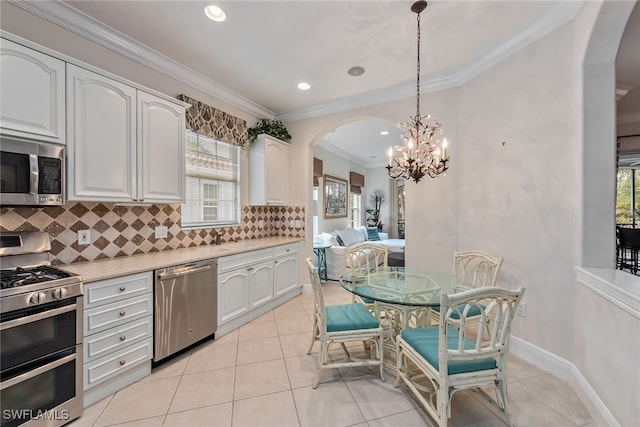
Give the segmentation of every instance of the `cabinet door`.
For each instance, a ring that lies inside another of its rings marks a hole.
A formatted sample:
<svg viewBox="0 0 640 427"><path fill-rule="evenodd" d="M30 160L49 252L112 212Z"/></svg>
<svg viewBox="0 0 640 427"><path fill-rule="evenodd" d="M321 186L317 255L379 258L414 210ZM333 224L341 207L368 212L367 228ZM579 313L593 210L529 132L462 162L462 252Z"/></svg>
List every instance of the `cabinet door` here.
<svg viewBox="0 0 640 427"><path fill-rule="evenodd" d="M249 290L250 276L249 271L245 268L235 270L218 275L218 326L248 311L249 309Z"/></svg>
<svg viewBox="0 0 640 427"><path fill-rule="evenodd" d="M65 65L63 61L57 59L4 39L0 39L0 127L5 134L61 144L65 144Z"/></svg>
<svg viewBox="0 0 640 427"><path fill-rule="evenodd" d="M269 205L288 205L289 179L289 146L285 144L267 138L265 146L266 158L266 203Z"/></svg>
<svg viewBox="0 0 640 427"><path fill-rule="evenodd" d="M142 91L138 91L137 103L138 107L138 141L139 145L138 180L138 198L146 202L175 203L183 203L185 194L185 116L183 107Z"/></svg>
<svg viewBox="0 0 640 427"><path fill-rule="evenodd" d="M68 166L68 199L74 200L130 201L135 200L136 154L136 112L135 107L136 89L84 69L68 64L67 68Z"/></svg>
<svg viewBox="0 0 640 427"><path fill-rule="evenodd" d="M250 307L253 308L258 306L273 299L274 292L273 281L273 262L267 262L250 267L249 266L251 276L250 301Z"/></svg>
<svg viewBox="0 0 640 427"><path fill-rule="evenodd" d="M278 258L274 260L274 288L275 298L289 291L298 287L297 278L297 254L286 257Z"/></svg>

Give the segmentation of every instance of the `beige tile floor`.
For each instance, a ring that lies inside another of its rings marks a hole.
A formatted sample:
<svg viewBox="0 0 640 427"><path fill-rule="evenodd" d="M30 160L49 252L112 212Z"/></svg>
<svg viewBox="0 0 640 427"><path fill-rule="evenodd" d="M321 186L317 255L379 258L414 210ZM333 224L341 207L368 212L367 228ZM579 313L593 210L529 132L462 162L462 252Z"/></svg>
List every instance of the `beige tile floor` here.
<svg viewBox="0 0 640 427"><path fill-rule="evenodd" d="M242 427L328 426L393 427L431 426L436 425L419 407L404 387L393 388L394 376L388 373L386 382L381 381L376 370L360 369L345 369L323 372L319 388L314 390L311 386L316 370L317 347L311 355L306 354L311 337L313 301L311 295L303 294L226 336L203 344L183 355L154 369L150 376L85 409L84 416L69 425L73 427L95 426L194 427L199 426ZM511 355L509 365L509 390L515 419L518 426L596 426L570 385ZM454 396L451 426L503 426L502 422L479 402L473 392L463 390ZM351 297L335 283L324 284L326 304L348 303Z"/></svg>

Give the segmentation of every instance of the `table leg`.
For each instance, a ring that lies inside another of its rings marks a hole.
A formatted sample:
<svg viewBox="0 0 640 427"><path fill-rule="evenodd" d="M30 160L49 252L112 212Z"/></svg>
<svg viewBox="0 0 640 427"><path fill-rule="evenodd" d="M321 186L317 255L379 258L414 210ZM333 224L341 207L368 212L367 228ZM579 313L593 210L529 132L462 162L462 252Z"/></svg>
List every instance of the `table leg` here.
<svg viewBox="0 0 640 427"><path fill-rule="evenodd" d="M429 326L431 322L430 308L424 307L408 306L375 302L374 306L375 310L375 314L381 325L385 331L383 341L384 361L385 368L395 373L397 367L396 363L397 349L397 338L404 329Z"/></svg>

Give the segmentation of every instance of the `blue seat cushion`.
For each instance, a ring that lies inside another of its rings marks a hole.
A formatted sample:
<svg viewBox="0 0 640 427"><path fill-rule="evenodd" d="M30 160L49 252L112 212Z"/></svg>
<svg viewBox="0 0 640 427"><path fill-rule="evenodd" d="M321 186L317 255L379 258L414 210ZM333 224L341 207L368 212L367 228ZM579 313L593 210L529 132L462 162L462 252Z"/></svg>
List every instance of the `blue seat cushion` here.
<svg viewBox="0 0 640 427"><path fill-rule="evenodd" d="M335 305L326 307L327 321L327 332L334 332L352 330L371 329L378 328L380 324L364 305L357 303L351 304Z"/></svg>
<svg viewBox="0 0 640 427"><path fill-rule="evenodd" d="M481 305L479 306L475 305L471 306L467 314L467 317L477 316L481 314L481 310L480 307L485 308L485 307ZM450 318L457 320L461 319L460 318L460 313L462 313L466 305L462 304L457 307L451 314ZM432 308L435 312L440 312L440 305Z"/></svg>
<svg viewBox="0 0 640 427"><path fill-rule="evenodd" d="M359 285L358 284L357 289L360 293L368 294L372 294L374 292L373 291L370 285ZM360 295L359 296L363 302L363 303L368 304L373 304L375 300Z"/></svg>
<svg viewBox="0 0 640 427"><path fill-rule="evenodd" d="M439 370L438 350L439 348L439 327L428 327L426 328L406 329L402 331L402 338L424 358L429 363L436 369ZM448 365L448 375L463 373L497 368L496 359L490 358L467 361L450 361ZM457 348L457 344L459 336L459 332L455 327L447 326L447 342L448 348ZM464 344L464 349L474 349L475 345L473 341L465 337Z"/></svg>

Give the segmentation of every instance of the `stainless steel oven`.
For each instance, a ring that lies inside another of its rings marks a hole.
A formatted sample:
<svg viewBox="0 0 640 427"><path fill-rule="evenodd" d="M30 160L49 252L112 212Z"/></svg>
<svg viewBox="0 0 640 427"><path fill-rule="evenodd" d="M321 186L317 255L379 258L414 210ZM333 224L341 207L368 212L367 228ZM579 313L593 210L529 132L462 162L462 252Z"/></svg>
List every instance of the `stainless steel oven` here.
<svg viewBox="0 0 640 427"><path fill-rule="evenodd" d="M2 233L0 237L0 251L2 266L0 281L0 383L0 426L7 427L22 425L31 426L60 426L80 416L83 408L82 383L82 341L83 291L82 278L48 265L50 247L48 233ZM32 253L35 248L43 252Z"/></svg>
<svg viewBox="0 0 640 427"><path fill-rule="evenodd" d="M0 143L0 205L64 205L65 168L64 147L55 145L7 138L3 137Z"/></svg>

